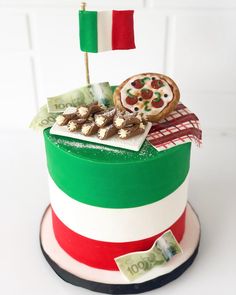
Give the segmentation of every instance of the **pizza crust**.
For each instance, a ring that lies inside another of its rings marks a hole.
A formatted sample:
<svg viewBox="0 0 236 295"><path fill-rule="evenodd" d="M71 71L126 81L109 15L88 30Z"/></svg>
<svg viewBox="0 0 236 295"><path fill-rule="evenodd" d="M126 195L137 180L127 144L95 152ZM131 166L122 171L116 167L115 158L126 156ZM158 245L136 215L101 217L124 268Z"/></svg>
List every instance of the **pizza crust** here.
<svg viewBox="0 0 236 295"><path fill-rule="evenodd" d="M171 89L173 94L173 97L171 101L165 106L161 112L155 115L151 115L145 114L147 118L148 121L153 122L157 122L166 117L175 109L179 101L180 97L180 93L178 87L172 79L165 75L156 73L144 73L136 75L135 75L127 79L119 86L115 89L113 96L114 103L117 108L121 111L128 110L123 106L121 98L121 91L126 84L131 80L138 78L141 76L152 76L165 81L166 82L167 82Z"/></svg>

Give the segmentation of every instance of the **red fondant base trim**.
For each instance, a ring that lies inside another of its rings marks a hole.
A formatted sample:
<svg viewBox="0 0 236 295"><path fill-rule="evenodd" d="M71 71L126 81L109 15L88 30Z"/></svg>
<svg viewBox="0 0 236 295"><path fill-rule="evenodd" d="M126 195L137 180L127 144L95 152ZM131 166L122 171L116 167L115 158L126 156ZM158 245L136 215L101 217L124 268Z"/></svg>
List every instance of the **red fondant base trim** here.
<svg viewBox="0 0 236 295"><path fill-rule="evenodd" d="M78 261L85 264L95 268L110 270L118 270L117 266L114 260L117 257L131 252L148 250L153 244L155 240L167 230L171 229L176 239L180 242L183 236L185 228L185 211L177 221L170 227L164 231L152 237L145 239L136 241L120 243L107 242L94 240L83 236L78 234L71 230L59 220L54 211L52 209L52 214L53 228L55 236L59 244L63 249L66 252L72 257Z"/></svg>

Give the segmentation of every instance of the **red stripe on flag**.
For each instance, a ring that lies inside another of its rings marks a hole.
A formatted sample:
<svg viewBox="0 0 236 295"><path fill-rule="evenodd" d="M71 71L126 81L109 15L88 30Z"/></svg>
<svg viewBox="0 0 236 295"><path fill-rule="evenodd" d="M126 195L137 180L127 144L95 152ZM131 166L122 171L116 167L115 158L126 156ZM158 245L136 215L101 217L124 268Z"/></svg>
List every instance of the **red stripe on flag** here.
<svg viewBox="0 0 236 295"><path fill-rule="evenodd" d="M112 50L132 49L135 48L134 33L133 19L133 15L134 11L132 10L127 10L119 11L113 10L112 15Z"/></svg>
<svg viewBox="0 0 236 295"><path fill-rule="evenodd" d="M61 247L65 251L72 257L76 260L92 267L103 269L112 270L119 270L115 262L114 258L131 252L148 250L153 244L155 240L163 234L166 230L170 229L173 233L178 242L180 242L183 236L185 228L185 215L186 209L182 214L177 221L164 231L152 237L145 239L136 241L119 243L94 240L83 236L71 230L58 218L52 209L52 214L53 228L55 236L57 241Z"/></svg>

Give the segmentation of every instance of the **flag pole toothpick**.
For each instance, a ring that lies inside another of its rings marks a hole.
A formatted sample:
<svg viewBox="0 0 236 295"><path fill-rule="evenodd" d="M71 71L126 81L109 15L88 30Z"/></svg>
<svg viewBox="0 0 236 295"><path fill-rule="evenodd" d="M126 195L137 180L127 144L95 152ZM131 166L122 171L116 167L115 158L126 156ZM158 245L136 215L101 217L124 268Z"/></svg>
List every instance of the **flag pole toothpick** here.
<svg viewBox="0 0 236 295"><path fill-rule="evenodd" d="M90 84L90 80L89 69L88 52L84 52L85 69L86 73L86 80L87 84ZM82 2L80 6L80 9L85 11L86 9L86 2Z"/></svg>

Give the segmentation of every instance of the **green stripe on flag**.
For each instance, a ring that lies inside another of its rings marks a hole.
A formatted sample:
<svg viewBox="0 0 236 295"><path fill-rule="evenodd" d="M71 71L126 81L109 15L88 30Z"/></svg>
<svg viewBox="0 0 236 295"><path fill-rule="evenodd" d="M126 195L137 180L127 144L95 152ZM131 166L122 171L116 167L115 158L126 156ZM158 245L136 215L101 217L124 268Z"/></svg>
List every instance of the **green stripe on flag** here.
<svg viewBox="0 0 236 295"><path fill-rule="evenodd" d="M80 41L80 45L81 51L88 52L98 52L98 45L97 30L98 32L97 25L97 11L85 11L81 10L80 12L79 10L79 23Z"/></svg>

